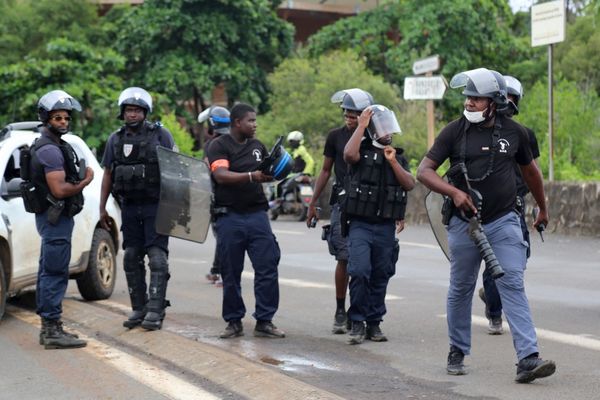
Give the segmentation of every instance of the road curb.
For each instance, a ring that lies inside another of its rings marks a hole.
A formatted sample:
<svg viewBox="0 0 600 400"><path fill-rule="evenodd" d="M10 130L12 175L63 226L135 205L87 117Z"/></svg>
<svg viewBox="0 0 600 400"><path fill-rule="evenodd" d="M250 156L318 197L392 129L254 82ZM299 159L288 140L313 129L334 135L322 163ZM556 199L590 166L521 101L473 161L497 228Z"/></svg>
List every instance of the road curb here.
<svg viewBox="0 0 600 400"><path fill-rule="evenodd" d="M76 300L65 299L63 303L63 318L72 321L86 330L96 332L98 337L107 336L127 346L136 348L145 354L165 360L177 367L195 374L242 396L251 399L278 400L342 400L342 397L297 380L271 368L258 364L243 357L223 350L209 344L198 342L164 330L149 332L138 329L129 330L121 326L122 315L108 310L102 307L94 307L94 312L90 312L90 305Z"/></svg>

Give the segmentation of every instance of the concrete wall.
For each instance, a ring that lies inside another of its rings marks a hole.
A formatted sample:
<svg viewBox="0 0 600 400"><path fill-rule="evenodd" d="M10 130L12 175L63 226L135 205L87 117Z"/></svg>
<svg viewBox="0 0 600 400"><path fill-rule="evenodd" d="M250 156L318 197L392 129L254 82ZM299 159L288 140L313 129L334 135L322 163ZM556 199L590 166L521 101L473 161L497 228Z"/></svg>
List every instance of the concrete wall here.
<svg viewBox="0 0 600 400"><path fill-rule="evenodd" d="M579 235L600 237L600 182L582 183L554 182L545 182L545 188L546 198L548 203L550 220L549 225L546 230L549 233L556 233L579 236ZM428 190L418 182L416 186L409 194L406 220L408 224L421 224L429 222L424 208L424 198ZM330 191L329 185L320 198L320 204L323 209L322 218L329 218L329 207L327 203ZM535 202L530 194L526 199L528 224L532 224L531 212Z"/></svg>

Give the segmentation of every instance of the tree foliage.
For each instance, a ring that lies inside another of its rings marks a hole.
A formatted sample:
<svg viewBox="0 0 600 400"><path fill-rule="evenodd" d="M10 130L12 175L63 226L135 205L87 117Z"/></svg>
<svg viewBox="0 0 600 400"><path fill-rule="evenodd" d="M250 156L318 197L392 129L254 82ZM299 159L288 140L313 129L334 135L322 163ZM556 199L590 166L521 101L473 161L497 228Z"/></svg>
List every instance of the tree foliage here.
<svg viewBox="0 0 600 400"><path fill-rule="evenodd" d="M119 10L120 16L111 26L116 48L127 57L127 75L130 82L141 82L147 87L164 94L170 99L173 106L182 104L185 100L194 99L194 114L204 106L203 101L217 84L225 81L230 103L239 98L262 107L267 95L266 76L291 50L293 29L288 23L277 18L274 5L271 1L229 0L146 0L143 5L125 11Z"/></svg>
<svg viewBox="0 0 600 400"><path fill-rule="evenodd" d="M593 90L597 93L600 93L600 72L599 68L600 62L600 19L594 15L587 15L577 18L568 28L565 42L556 47L557 69L568 79L575 82L578 82L583 90Z"/></svg>
<svg viewBox="0 0 600 400"><path fill-rule="evenodd" d="M324 55L314 60L299 56L285 60L269 77L272 94L269 101L270 111L258 119L258 127L259 137L267 143L273 143L278 136L286 136L290 131L297 130L303 132L307 145L313 148L322 148L328 131L343 124L342 113L339 104L331 104L330 97L339 90L359 87L371 93L377 103L396 109L399 102L396 89L381 78L368 71L363 61L354 53L347 51Z"/></svg>
<svg viewBox="0 0 600 400"><path fill-rule="evenodd" d="M37 102L41 96L51 90L60 89L64 90L79 100L83 108L81 115L74 113L77 122L74 128L83 132L83 137L91 147L98 147L114 127L117 113L115 105L122 82L118 75L123 68L125 59L110 49L98 49L81 42L75 42L68 39L55 39L48 42L45 49L39 51L39 57L28 57L23 61L0 67L0 80L5 83L0 86L0 103L5 104L0 111L0 118L5 121L31 120L37 118Z"/></svg>
<svg viewBox="0 0 600 400"><path fill-rule="evenodd" d="M557 83L554 90L554 133L553 137L554 151L554 163L555 179L562 180L600 179L600 130L600 118L598 97L592 92L582 92L576 83L568 80L560 79ZM546 177L548 166L548 115L547 86L546 82L539 82L534 85L529 94L523 98L517 120L535 131L540 147L540 165Z"/></svg>
<svg viewBox="0 0 600 400"><path fill-rule="evenodd" d="M309 48L311 55L316 56L334 49L351 49L366 57L368 66L376 73L382 74L387 80L393 83L402 84L404 77L412 75L412 65L417 59L435 54L440 55L444 65L439 73L450 77L457 72L485 65L505 72L512 60L519 58L525 51L525 47L512 36L510 29L514 19L506 1L496 0L470 0L458 2L451 0L434 0L416 1L412 0L390 3L350 18L344 19L323 29L311 37Z"/></svg>
<svg viewBox="0 0 600 400"><path fill-rule="evenodd" d="M21 61L28 57L36 56L46 51L46 44L50 41L57 38L68 38L75 41L84 41L95 34L99 27L99 20L96 7L87 1L58 0L3 0L0 4L0 35L2 39L0 43L0 66Z"/></svg>

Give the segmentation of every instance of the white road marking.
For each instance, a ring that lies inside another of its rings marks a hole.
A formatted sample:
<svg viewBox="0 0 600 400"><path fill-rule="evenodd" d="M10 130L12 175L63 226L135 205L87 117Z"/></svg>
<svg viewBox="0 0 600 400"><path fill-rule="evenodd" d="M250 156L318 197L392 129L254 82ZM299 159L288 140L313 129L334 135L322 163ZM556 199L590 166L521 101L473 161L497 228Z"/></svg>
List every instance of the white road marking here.
<svg viewBox="0 0 600 400"><path fill-rule="evenodd" d="M320 289L335 290L335 286L331 284L326 284L317 282L313 282L296 279L283 278L279 277L279 285L294 287L299 288L309 288ZM244 271L242 274L243 277L247 279L254 279L254 272ZM396 295L387 294L385 298L387 300L401 300L404 298Z"/></svg>
<svg viewBox="0 0 600 400"><path fill-rule="evenodd" d="M109 307L117 309L124 312L124 313L128 314L132 311L130 307L124 304L119 303L111 300L99 300L94 302L94 303L99 304L103 304L109 306Z"/></svg>
<svg viewBox="0 0 600 400"><path fill-rule="evenodd" d="M278 230L273 230L273 233L280 234L299 235L305 235L306 233L307 232L302 232L286 230L282 230L276 229Z"/></svg>
<svg viewBox="0 0 600 400"><path fill-rule="evenodd" d="M101 361L106 362L119 371L127 375L146 386L170 399L177 400L219 400L220 398L215 396L210 393L183 380L172 374L162 370L135 357L82 334L80 332L76 332L81 338L87 340L87 347L79 349L88 353ZM22 310L13 309L10 314L29 324L39 327L39 317L33 313ZM110 302L112 305L117 303Z"/></svg>
<svg viewBox="0 0 600 400"><path fill-rule="evenodd" d="M536 328L537 337L543 339L573 346L579 347L596 351L600 351L600 340L587 337L587 334L575 335L540 328ZM472 323L479 326L488 327L488 320L482 316L472 315ZM511 331L507 323L503 324L507 331ZM437 317L446 318L445 313Z"/></svg>
<svg viewBox="0 0 600 400"><path fill-rule="evenodd" d="M207 264L208 262L209 261L195 259L185 258L169 258L169 260L167 261L174 263L174 262L178 263L189 264Z"/></svg>
<svg viewBox="0 0 600 400"><path fill-rule="evenodd" d="M418 247L433 249L440 249L439 245L435 245L423 243L411 242L400 241L399 244L402 245Z"/></svg>

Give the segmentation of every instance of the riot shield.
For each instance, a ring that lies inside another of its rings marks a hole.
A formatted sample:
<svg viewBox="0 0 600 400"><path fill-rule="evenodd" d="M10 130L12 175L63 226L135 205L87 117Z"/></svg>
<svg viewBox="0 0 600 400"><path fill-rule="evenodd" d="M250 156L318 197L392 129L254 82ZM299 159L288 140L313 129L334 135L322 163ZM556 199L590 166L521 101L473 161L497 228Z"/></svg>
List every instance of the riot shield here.
<svg viewBox="0 0 600 400"><path fill-rule="evenodd" d="M441 194L431 191L425 196L425 205L431 228L438 243L441 249L450 261L450 256L446 227L442 221L442 216L441 212L444 200L444 198Z"/></svg>
<svg viewBox="0 0 600 400"><path fill-rule="evenodd" d="M212 191L208 166L201 160L178 153L158 145L157 150L160 173L160 197L155 226L158 233L196 242L203 243L206 239L207 234L211 219L210 210Z"/></svg>

